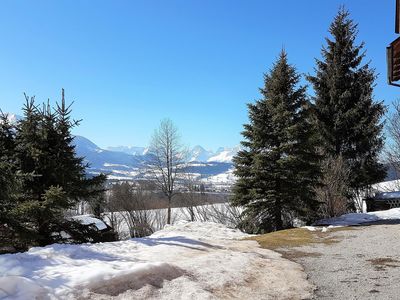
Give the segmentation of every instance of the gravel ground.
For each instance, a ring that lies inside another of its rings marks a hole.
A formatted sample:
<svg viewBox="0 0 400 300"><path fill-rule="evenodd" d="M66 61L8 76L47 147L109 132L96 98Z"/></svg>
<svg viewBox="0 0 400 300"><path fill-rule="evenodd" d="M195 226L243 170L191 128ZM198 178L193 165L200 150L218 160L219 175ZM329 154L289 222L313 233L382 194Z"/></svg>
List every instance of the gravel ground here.
<svg viewBox="0 0 400 300"><path fill-rule="evenodd" d="M375 225L356 227L352 230L339 231L330 233L330 236L339 242L331 244L313 244L292 249L289 253L298 250L299 255L293 259L300 263L304 268L309 277L310 282L317 286L313 299L400 299L400 224Z"/></svg>

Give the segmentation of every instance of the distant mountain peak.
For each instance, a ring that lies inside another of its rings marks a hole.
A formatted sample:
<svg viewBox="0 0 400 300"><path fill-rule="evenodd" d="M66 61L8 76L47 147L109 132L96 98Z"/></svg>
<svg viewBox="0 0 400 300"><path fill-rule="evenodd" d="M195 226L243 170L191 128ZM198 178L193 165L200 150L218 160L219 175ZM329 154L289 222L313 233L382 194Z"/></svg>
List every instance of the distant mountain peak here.
<svg viewBox="0 0 400 300"><path fill-rule="evenodd" d="M147 153L148 149L144 147L132 146L110 146L106 148L108 149L106 150L118 152L122 152L128 154L136 156L140 155L144 155Z"/></svg>
<svg viewBox="0 0 400 300"><path fill-rule="evenodd" d="M88 139L82 136L77 135L75 136L74 137L74 144L82 151L94 151L98 152L102 149L94 143Z"/></svg>
<svg viewBox="0 0 400 300"><path fill-rule="evenodd" d="M217 162L230 163L234 155L240 150L240 146L232 147L233 148L225 147L218 147L217 151L207 150L200 145L196 145L189 149L188 158L189 162ZM142 156L147 154L149 149L144 147L132 146L110 146L105 149L108 151L116 152L120 152L131 155L136 156Z"/></svg>
<svg viewBox="0 0 400 300"><path fill-rule="evenodd" d="M233 158L237 153L240 149L240 146L237 146L232 148L224 147L220 147L213 156L209 157L207 161L210 162L220 162L231 163Z"/></svg>
<svg viewBox="0 0 400 300"><path fill-rule="evenodd" d="M216 162L231 163L233 158L240 149L240 145L232 148L226 147L220 147L214 152L215 151L205 150L202 146L196 145L198 146L193 147L189 154L190 160L188 161L209 162Z"/></svg>
<svg viewBox="0 0 400 300"><path fill-rule="evenodd" d="M84 161L90 165L87 170L88 174L96 174L103 173L107 174L110 180L132 180L144 178L143 166L149 158L147 152L147 148L141 147L108 147L108 149L102 149L85 137L79 136L75 136L74 141L76 152L79 157L84 157ZM232 171L232 165L228 158L228 154L222 157L221 161L210 160L210 157L215 156L216 152L208 151L199 145L192 148L192 159L188 166L191 173L206 180L207 184L226 184L232 182L234 178L230 174ZM144 153L139 155L134 155L118 151L112 151L109 149L128 150L132 151L138 148Z"/></svg>
<svg viewBox="0 0 400 300"><path fill-rule="evenodd" d="M4 115L6 115L8 120L11 124L14 124L19 121L23 119L23 117L19 115L5 112Z"/></svg>
<svg viewBox="0 0 400 300"><path fill-rule="evenodd" d="M190 162L195 161L201 162L206 161L211 155L212 157L212 152L210 151L205 150L202 146L198 145L195 145L189 152L189 160Z"/></svg>

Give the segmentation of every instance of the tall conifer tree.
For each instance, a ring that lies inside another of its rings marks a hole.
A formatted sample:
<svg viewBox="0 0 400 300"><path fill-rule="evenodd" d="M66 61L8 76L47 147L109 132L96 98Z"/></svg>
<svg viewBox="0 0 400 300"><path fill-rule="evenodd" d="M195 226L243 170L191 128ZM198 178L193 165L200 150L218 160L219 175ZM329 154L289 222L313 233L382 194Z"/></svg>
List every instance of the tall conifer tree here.
<svg viewBox="0 0 400 300"><path fill-rule="evenodd" d="M15 150L15 130L12 124L9 122L8 115L0 111L0 224L9 223L11 220L10 211L15 205L15 192L16 184L15 167L13 158L13 154Z"/></svg>
<svg viewBox="0 0 400 300"><path fill-rule="evenodd" d="M264 76L264 87L260 90L263 98L248 106L250 123L245 125L242 135L245 139L242 143L243 148L234 159L236 169L235 174L238 178L234 188L233 204L245 207L244 213L248 231L261 232L279 230L291 225L291 221L295 217L306 220L312 219L317 209L318 204L314 197L313 189L318 179L319 174L318 157L315 151L314 131L310 118L310 106L306 96L306 90L304 86L298 86L300 76L294 67L288 63L286 53L282 51L277 61L269 73Z"/></svg>
<svg viewBox="0 0 400 300"><path fill-rule="evenodd" d="M79 123L70 119L71 108L65 105L63 92L61 104L56 109L52 109L48 103L41 108L36 105L34 99L26 96L26 103L23 110L24 116L15 126L13 140L16 149L12 153L12 166L14 174L19 174L20 192L11 211L14 219L19 219L19 225L30 232L30 240L26 243L44 245L58 241L59 236L54 233L71 230L77 227L75 223L68 220L64 217L65 211L71 208L81 199L86 199L98 195L104 191L103 185L106 178L103 174L87 179L83 158L76 156L71 129ZM4 147L2 142L8 140L4 137L7 132L4 125L0 133L0 147ZM5 162L5 158L1 158L0 165Z"/></svg>
<svg viewBox="0 0 400 300"><path fill-rule="evenodd" d="M373 89L376 77L374 70L367 63L363 64L365 55L363 51L364 43L356 44L356 38L358 33L357 26L349 16L349 12L342 7L330 26L329 31L332 38L326 38L327 46L322 48L322 60L316 60L316 75L307 77L315 89L315 112L318 129L321 140L321 148L324 155L332 157L342 157L351 171L349 185L356 193L374 183L382 180L385 176L385 168L377 159L383 145L382 127L381 118L385 112L385 108L382 103L374 101Z"/></svg>

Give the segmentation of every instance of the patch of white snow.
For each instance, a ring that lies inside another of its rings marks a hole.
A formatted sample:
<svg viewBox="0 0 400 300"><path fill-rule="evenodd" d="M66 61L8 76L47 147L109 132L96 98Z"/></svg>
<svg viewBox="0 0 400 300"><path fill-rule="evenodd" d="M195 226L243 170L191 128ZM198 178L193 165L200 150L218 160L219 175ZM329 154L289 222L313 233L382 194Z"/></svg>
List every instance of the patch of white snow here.
<svg viewBox="0 0 400 300"><path fill-rule="evenodd" d="M240 241L236 240L248 236L237 230L227 228L219 224L208 222L181 222L155 233L150 237L117 242L79 245L58 244L33 248L24 253L0 255L0 298L5 299L125 299L219 299L223 298L252 299L303 299L311 296L313 286L309 284L301 267L295 263L282 258L278 253L265 249L261 249L255 241Z"/></svg>

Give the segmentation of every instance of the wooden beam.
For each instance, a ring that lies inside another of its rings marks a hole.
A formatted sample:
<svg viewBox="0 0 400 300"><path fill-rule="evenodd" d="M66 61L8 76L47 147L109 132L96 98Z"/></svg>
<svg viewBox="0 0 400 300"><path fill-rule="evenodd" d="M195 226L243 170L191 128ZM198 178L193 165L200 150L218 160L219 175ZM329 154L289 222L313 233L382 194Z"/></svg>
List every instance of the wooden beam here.
<svg viewBox="0 0 400 300"><path fill-rule="evenodd" d="M395 23L395 33L399 34L400 32L400 0L396 0L396 6Z"/></svg>
<svg viewBox="0 0 400 300"><path fill-rule="evenodd" d="M388 83L391 85L400 86L398 83L394 83L400 81L400 46L399 48L400 42L400 37L391 43L389 47L387 47L387 66L388 74L387 72Z"/></svg>
<svg viewBox="0 0 400 300"><path fill-rule="evenodd" d="M387 49L387 75L388 83L391 84L392 80L392 50L391 46L389 46L385 49Z"/></svg>

